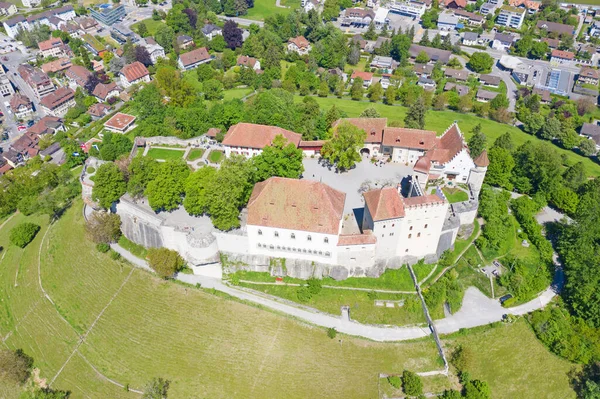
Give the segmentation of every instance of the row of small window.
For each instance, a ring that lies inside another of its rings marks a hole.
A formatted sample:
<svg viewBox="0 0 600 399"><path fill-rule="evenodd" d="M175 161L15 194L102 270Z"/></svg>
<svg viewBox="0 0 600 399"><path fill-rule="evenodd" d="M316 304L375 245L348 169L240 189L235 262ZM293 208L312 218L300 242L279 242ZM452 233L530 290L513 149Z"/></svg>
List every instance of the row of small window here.
<svg viewBox="0 0 600 399"><path fill-rule="evenodd" d="M428 224L425 224L424 227L425 229L428 228ZM409 229L411 231L413 230L413 226L410 226ZM394 227L395 225L396 224L392 224L391 227ZM386 225L383 225L383 228L386 228ZM260 232L259 230L259 234L261 234Z"/></svg>
<svg viewBox="0 0 600 399"><path fill-rule="evenodd" d="M408 237L409 239L412 238L412 234L409 234ZM417 233L417 237L420 237L421 235L421 233ZM390 233L389 236L394 236L394 233ZM381 237L384 237L384 234L382 234Z"/></svg>
<svg viewBox="0 0 600 399"><path fill-rule="evenodd" d="M291 239L295 239L296 238L295 233L291 233L290 236ZM279 236L279 234L276 230L274 233L274 237L278 238ZM307 237L307 241L312 241L312 239L311 235L308 235ZM327 244L329 241L328 237L325 237L323 241ZM262 230L258 230L258 235L263 235Z"/></svg>
<svg viewBox="0 0 600 399"><path fill-rule="evenodd" d="M329 251L320 251L308 249L304 249L294 248L282 246L277 246L258 243L258 248L262 248L266 249L284 251L314 255L329 257L332 255Z"/></svg>

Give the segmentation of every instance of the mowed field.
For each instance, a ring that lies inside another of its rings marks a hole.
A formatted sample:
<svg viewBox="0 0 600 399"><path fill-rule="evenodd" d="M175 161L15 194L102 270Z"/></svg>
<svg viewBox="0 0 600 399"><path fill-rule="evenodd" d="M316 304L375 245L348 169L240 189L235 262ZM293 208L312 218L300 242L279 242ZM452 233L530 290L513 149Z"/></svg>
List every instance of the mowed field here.
<svg viewBox="0 0 600 399"><path fill-rule="evenodd" d="M520 145L529 140L536 142L541 140L520 130L519 128L478 117L472 114L463 114L452 111L439 111L429 110L426 115L425 124L426 129L435 131L440 135L456 120L462 132L468 138L473 127L480 123L488 139L488 146L492 145L495 139L506 132L510 133L516 145ZM371 103L367 101L353 101L349 99L339 99L335 97L320 98L315 96L314 98L325 112L334 105L347 113L349 117L358 117L363 110L370 107L374 107L382 117L386 117L390 121L403 121L408 108L401 106L391 106L380 103ZM570 166L582 160L589 176L600 176L600 165L589 158L581 156L569 150L565 150L551 144L554 149L560 154L566 154ZM302 101L303 97L296 95L296 101Z"/></svg>
<svg viewBox="0 0 600 399"><path fill-rule="evenodd" d="M323 329L307 325L277 314L197 289L162 280L98 252L92 243L85 239L81 202L77 202L48 232L41 248L38 275L38 251L48 228L46 217L16 215L0 231L0 245L4 247L0 264L0 331L4 345L9 348L20 348L33 357L42 374L54 387L72 390L72 398L123 398L140 397L106 381L102 375L139 390L152 377L163 377L172 381L169 398L307 398L377 398L379 373L401 373L404 368L416 371L436 370L441 367L434 343L430 339L403 343L377 343L341 335L331 341ZM449 345L458 340L474 348L477 367L473 371L476 377L484 377L494 388L494 398L537 397L572 397L565 377L570 365L548 353L524 324L517 323L487 332L474 332L466 336L447 340ZM25 220L35 221L43 226L35 240L24 250L11 246L7 237L11 227ZM434 384L440 390L452 384L445 379ZM528 376L526 380L505 378L508 372L512 376ZM54 303L45 298L40 287L40 282ZM521 387L523 396L513 394L515 385ZM507 369L498 373L498 366Z"/></svg>

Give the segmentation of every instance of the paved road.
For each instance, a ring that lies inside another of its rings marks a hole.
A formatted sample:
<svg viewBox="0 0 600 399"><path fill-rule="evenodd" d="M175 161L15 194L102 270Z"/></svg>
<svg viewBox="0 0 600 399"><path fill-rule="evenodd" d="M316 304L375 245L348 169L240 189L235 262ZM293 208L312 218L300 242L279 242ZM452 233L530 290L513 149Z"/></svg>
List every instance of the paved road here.
<svg viewBox="0 0 600 399"><path fill-rule="evenodd" d="M492 70L494 74L499 76L506 85L507 89L507 97L509 101L509 105L508 110L510 112L515 112L516 104L517 92L518 88L508 72L506 71L501 71L496 64L494 64Z"/></svg>
<svg viewBox="0 0 600 399"><path fill-rule="evenodd" d="M256 24L261 27L265 26L263 21L258 21L247 19L235 17L229 17L221 15L218 15L218 19L219 18L223 20L232 20L240 25L246 26L250 26L252 24Z"/></svg>

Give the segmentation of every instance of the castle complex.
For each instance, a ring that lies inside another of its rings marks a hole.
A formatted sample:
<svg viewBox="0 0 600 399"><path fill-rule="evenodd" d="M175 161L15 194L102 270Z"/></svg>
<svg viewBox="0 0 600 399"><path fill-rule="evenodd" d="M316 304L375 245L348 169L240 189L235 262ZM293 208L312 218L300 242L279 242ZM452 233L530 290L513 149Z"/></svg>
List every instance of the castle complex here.
<svg viewBox="0 0 600 399"><path fill-rule="evenodd" d="M473 160L459 128L455 123L439 137L432 131L386 127L387 120L382 118L357 118L346 120L367 132L367 138L362 153L411 167L413 172L393 186L389 185L362 193L364 207L349 214L344 212L347 196L355 193L339 191L319 181L273 177L256 184L246 208L241 214L242 228L232 232L221 232L213 228L208 218L180 217L176 223L166 215L156 215L145 205L124 196L116 207L121 216L124 234L133 241L146 246L163 246L177 250L191 265L212 264L222 254L257 271L267 271L273 258L286 258L286 274L303 278L316 274L342 278L350 276L379 276L387 267L396 267L423 259L434 263L445 250L452 248L461 226L472 224L477 212L477 200L489 162L485 151ZM242 141L258 143L263 147L272 141L275 128L264 129L265 139L257 140L261 133L261 125L253 125L249 131L253 140L244 139L244 127L239 125L230 129L224 140L224 146L235 141L235 147L225 153L243 151L248 155L260 152L239 146ZM439 186L459 184L469 193L469 201L450 204ZM348 232L348 225L356 225L358 229Z"/></svg>

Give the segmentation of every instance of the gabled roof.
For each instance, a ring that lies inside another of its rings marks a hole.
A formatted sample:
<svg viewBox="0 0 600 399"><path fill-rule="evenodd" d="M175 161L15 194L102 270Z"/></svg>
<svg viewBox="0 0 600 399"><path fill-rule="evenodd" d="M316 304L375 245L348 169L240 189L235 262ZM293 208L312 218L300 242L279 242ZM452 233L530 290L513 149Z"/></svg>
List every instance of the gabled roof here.
<svg viewBox="0 0 600 399"><path fill-rule="evenodd" d="M238 57L237 61L237 65L242 65L244 66L253 68L255 65L257 61L257 59L252 57L242 55Z"/></svg>
<svg viewBox="0 0 600 399"><path fill-rule="evenodd" d="M74 98L75 92L71 89L67 87L61 87L42 98L40 102L41 105L51 110L52 110L70 100Z"/></svg>
<svg viewBox="0 0 600 399"><path fill-rule="evenodd" d="M445 69L444 76L454 78L458 80L462 80L466 81L468 79L469 73L467 70Z"/></svg>
<svg viewBox="0 0 600 399"><path fill-rule="evenodd" d="M32 103L30 99L24 95L20 93L15 93L11 99L10 100L10 105L11 109L16 110L21 106L30 107L32 106Z"/></svg>
<svg viewBox="0 0 600 399"><path fill-rule="evenodd" d="M493 92L481 89L478 89L477 94L476 92L476 97L488 100L491 100L495 98L499 93L495 92Z"/></svg>
<svg viewBox="0 0 600 399"><path fill-rule="evenodd" d="M38 122L28 129L28 132L33 134L40 135L44 134L53 133L59 128L63 126L63 122L61 118L50 116L45 116L38 121Z"/></svg>
<svg viewBox="0 0 600 399"><path fill-rule="evenodd" d="M600 74L598 70L588 67L582 67L579 73L579 76L581 76L594 79L600 79Z"/></svg>
<svg viewBox="0 0 600 399"><path fill-rule="evenodd" d="M239 123L230 127L223 140L222 144L231 147L237 147L261 149L272 144L273 141L277 135L281 135L285 137L289 143L293 143L297 148L301 139L301 134L296 133L279 127L247 123Z"/></svg>
<svg viewBox="0 0 600 399"><path fill-rule="evenodd" d="M555 49L553 51L552 49L551 56L553 57L571 60L575 58L575 54L572 52Z"/></svg>
<svg viewBox="0 0 600 399"><path fill-rule="evenodd" d="M363 194L365 202L373 221L379 221L398 218L405 216L404 203L396 187L386 187L381 189L369 191Z"/></svg>
<svg viewBox="0 0 600 399"><path fill-rule="evenodd" d="M271 177L265 181L256 184L248 203L248 213L247 224L251 225L337 235L343 214L346 194L319 182L307 180L301 180L277 177Z"/></svg>
<svg viewBox="0 0 600 399"><path fill-rule="evenodd" d="M181 35L177 37L177 43L181 45L182 44L188 43L192 41L193 41L192 37L185 35Z"/></svg>
<svg viewBox="0 0 600 399"><path fill-rule="evenodd" d="M38 45L40 51L43 51L51 49L57 47L63 46L63 42L62 39L58 38L52 38L45 41L39 42Z"/></svg>
<svg viewBox="0 0 600 399"><path fill-rule="evenodd" d="M360 129L364 130L366 134L365 143L381 143L383 139L383 132L387 125L387 118L344 118L340 119L333 123L332 128L335 129L339 124L343 122L347 122L355 126Z"/></svg>
<svg viewBox="0 0 600 399"><path fill-rule="evenodd" d="M466 147L461 133L457 125L453 124L437 141L436 146L431 155L431 160L440 164L444 164L452 159L461 151Z"/></svg>
<svg viewBox="0 0 600 399"><path fill-rule="evenodd" d="M183 65L183 66L187 66L192 65L199 62L210 59L210 56L206 47L202 47L180 55L179 57Z"/></svg>
<svg viewBox="0 0 600 399"><path fill-rule="evenodd" d="M448 62L452 53L450 51L423 46L416 44L411 44L409 51L410 57L415 58L418 56L421 51L425 52L432 61L439 61L445 64Z"/></svg>
<svg viewBox="0 0 600 399"><path fill-rule="evenodd" d="M202 33L206 35L210 34L213 32L217 31L221 31L222 29L216 25L212 24L206 24L205 26L201 28Z"/></svg>
<svg viewBox="0 0 600 399"><path fill-rule="evenodd" d="M387 127L384 129L383 144L385 146L399 147L406 148L419 149L426 151L434 148L436 141L436 132L424 130L392 127Z"/></svg>
<svg viewBox="0 0 600 399"><path fill-rule="evenodd" d="M60 58L56 60L46 63L41 66L43 72L45 73L52 72L56 72L69 68L72 64L70 59L65 57L66 58Z"/></svg>
<svg viewBox="0 0 600 399"><path fill-rule="evenodd" d="M142 78L150 74L148 70L140 61L136 61L132 63L124 66L120 72L126 78L128 82L132 82Z"/></svg>
<svg viewBox="0 0 600 399"><path fill-rule="evenodd" d="M72 65L65 73L66 76L74 80L81 86L85 85L90 77L94 74L84 67L79 65Z"/></svg>
<svg viewBox="0 0 600 399"><path fill-rule="evenodd" d="M483 74L485 75L480 75L479 80L489 85L499 85L501 80L502 79L498 76L489 74Z"/></svg>
<svg viewBox="0 0 600 399"><path fill-rule="evenodd" d="M97 84L93 91L92 95L99 98L105 101L108 95L111 91L120 91L116 83L112 82L107 84L99 83Z"/></svg>
<svg viewBox="0 0 600 399"><path fill-rule="evenodd" d="M494 40L497 40L503 43L507 43L511 44L515 41L516 37L510 34L498 33L496 33L494 37Z"/></svg>
<svg viewBox="0 0 600 399"><path fill-rule="evenodd" d="M111 107L103 103L96 103L89 107L87 113L93 116L98 117L104 116L111 108Z"/></svg>
<svg viewBox="0 0 600 399"><path fill-rule="evenodd" d="M357 71L353 71L352 76L351 74L351 79L360 78L364 81L370 81L373 77L373 73L369 72Z"/></svg>
<svg viewBox="0 0 600 399"><path fill-rule="evenodd" d="M562 34L567 34L572 35L575 28L573 26L554 22L539 20L535 26L539 29L544 29L551 32Z"/></svg>
<svg viewBox="0 0 600 399"><path fill-rule="evenodd" d="M299 37L291 38L288 41L288 43L292 43L297 47L301 49L307 48L310 44L308 40L303 36L297 36Z"/></svg>
<svg viewBox="0 0 600 399"><path fill-rule="evenodd" d="M367 230L364 234L340 235L338 239L338 246L366 245L372 244L376 244L377 240L375 236L371 232Z"/></svg>

